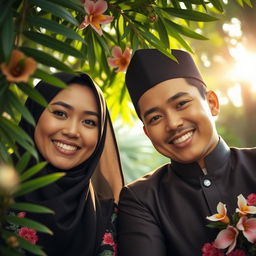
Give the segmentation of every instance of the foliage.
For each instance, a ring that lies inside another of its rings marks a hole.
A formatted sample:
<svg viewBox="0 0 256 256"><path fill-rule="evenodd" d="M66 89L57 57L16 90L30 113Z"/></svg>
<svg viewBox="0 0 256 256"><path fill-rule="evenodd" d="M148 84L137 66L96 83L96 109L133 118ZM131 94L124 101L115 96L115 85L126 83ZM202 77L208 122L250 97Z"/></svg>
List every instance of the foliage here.
<svg viewBox="0 0 256 256"><path fill-rule="evenodd" d="M13 157L19 160L15 167L18 176L20 180L19 187L15 192L0 191L0 207L1 211L0 228L0 246L1 254L8 255L21 255L20 246L39 255L43 255L42 251L35 245L30 244L15 235L14 242L10 243L13 234L4 230L3 225L4 221L8 220L13 223L18 221L13 218L7 218L6 213L11 208L41 212L50 211L36 206L15 203L15 197L30 192L59 178L63 174L44 177L39 180L33 177L40 169L43 164L39 163L31 169L25 170L30 156L38 158L32 140L17 124L21 116L34 126L34 121L32 116L23 104L26 97L29 96L46 107L46 101L33 88L35 82L40 79L59 87L65 86L61 81L49 75L54 71L65 71L73 74L75 70L89 72L104 91L113 119L122 115L122 119L132 122L133 109L127 108L129 99L124 83L124 74L112 69L108 64L108 59L114 46L118 46L124 51L127 47L134 51L139 48L157 48L171 57L169 48L183 48L189 51L193 52L187 39L206 40L205 36L196 32L196 28L201 27L206 22L216 21L223 13L223 4L221 0L190 0L130 0L109 0L107 4L108 7L104 15L113 17L111 24L100 25L103 31L102 35L91 26L79 29L88 14L83 7L86 3L93 4L100 0L87 0L83 1L75 0L0 0L0 33L1 37L0 48L0 160L2 170L6 172L6 165L14 165ZM28 220L29 225L35 229L46 231L43 227ZM251 5L250 0L236 0L240 6ZM16 145L21 145L28 153L20 156Z"/></svg>

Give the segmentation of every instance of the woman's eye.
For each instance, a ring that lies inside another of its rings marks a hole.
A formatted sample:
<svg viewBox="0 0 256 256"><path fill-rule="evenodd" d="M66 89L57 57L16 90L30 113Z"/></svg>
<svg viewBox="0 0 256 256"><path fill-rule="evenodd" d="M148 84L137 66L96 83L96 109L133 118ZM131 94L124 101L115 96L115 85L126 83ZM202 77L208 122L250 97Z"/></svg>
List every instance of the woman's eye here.
<svg viewBox="0 0 256 256"><path fill-rule="evenodd" d="M96 126L97 125L95 121L93 120L85 120L82 122L86 125L92 126Z"/></svg>
<svg viewBox="0 0 256 256"><path fill-rule="evenodd" d="M65 118L67 117L67 114L64 112L59 110L55 110L51 112L53 113L53 114L58 117Z"/></svg>

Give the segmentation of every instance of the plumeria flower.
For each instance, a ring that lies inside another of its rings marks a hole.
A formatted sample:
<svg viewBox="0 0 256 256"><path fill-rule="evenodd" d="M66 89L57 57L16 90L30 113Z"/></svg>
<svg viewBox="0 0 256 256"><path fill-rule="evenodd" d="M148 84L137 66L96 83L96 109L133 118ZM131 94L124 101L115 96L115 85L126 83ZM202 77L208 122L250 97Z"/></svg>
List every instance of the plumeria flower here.
<svg viewBox="0 0 256 256"><path fill-rule="evenodd" d="M226 205L221 202L219 202L217 206L217 213L211 216L209 216L205 217L209 220L214 221L219 221L225 223L229 223L229 217L227 215L227 210Z"/></svg>
<svg viewBox="0 0 256 256"><path fill-rule="evenodd" d="M219 249L223 249L228 248L227 253L227 254L229 253L235 248L237 239L239 233L237 229L234 227L229 225L227 228L221 231L220 231L215 240L213 243L214 246Z"/></svg>
<svg viewBox="0 0 256 256"><path fill-rule="evenodd" d="M2 63L1 66L2 73L6 76L6 80L10 82L27 82L30 76L35 72L36 68L36 61L32 58L26 56L20 51L16 49L15 48L12 52L10 60L8 64L6 63Z"/></svg>
<svg viewBox="0 0 256 256"><path fill-rule="evenodd" d="M126 47L126 48L122 54L122 52L121 48L117 46L114 46L112 50L112 54L113 58L108 58L108 62L109 66L113 67L117 67L119 68L115 71L118 72L122 72L126 71L127 68L131 58L131 52L130 48Z"/></svg>
<svg viewBox="0 0 256 256"><path fill-rule="evenodd" d="M247 204L251 206L256 206L256 194L254 193L253 193L247 196Z"/></svg>
<svg viewBox="0 0 256 256"><path fill-rule="evenodd" d="M91 0L85 0L84 3L84 7L85 11L87 14L85 17L84 21L80 24L79 29L83 29L87 27L89 25L100 35L104 34L103 33L100 25L103 24L111 23L114 17L102 14L107 10L108 6L106 0L99 0L95 1Z"/></svg>
<svg viewBox="0 0 256 256"><path fill-rule="evenodd" d="M256 218L252 218L248 219L246 216L242 216L239 220L237 224L237 228L242 231L244 235L247 239L248 241L252 243L256 243Z"/></svg>
<svg viewBox="0 0 256 256"><path fill-rule="evenodd" d="M238 198L238 202L237 203L239 208L236 209L236 213L237 211L240 215L255 214L256 214L256 207L254 206L249 206L247 203L247 201L241 193L237 198Z"/></svg>

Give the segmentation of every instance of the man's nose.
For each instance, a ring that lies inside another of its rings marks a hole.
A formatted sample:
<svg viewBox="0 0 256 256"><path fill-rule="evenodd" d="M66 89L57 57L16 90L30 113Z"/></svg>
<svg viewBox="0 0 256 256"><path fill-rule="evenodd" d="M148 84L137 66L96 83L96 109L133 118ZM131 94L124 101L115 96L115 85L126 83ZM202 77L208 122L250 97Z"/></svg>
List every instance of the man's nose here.
<svg viewBox="0 0 256 256"><path fill-rule="evenodd" d="M182 118L179 113L175 113L171 112L173 113L169 113L167 114L166 123L166 131L172 131L177 130L177 128L182 126L183 123Z"/></svg>

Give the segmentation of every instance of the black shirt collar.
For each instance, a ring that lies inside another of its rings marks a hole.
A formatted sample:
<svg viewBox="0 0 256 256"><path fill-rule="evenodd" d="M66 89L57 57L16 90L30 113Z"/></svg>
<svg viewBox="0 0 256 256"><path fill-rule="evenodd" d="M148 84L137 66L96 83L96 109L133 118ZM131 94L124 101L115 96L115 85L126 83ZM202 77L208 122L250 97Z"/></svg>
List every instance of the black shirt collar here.
<svg viewBox="0 0 256 256"><path fill-rule="evenodd" d="M220 137L217 145L213 151L209 154L207 155L205 159L205 163L208 175L214 175L215 171L226 165L228 159L230 154L230 149L221 137ZM204 175L204 174L201 168L197 162L189 163L187 164L181 163L171 160L171 167L174 172L183 179L186 179L197 178L200 176Z"/></svg>

